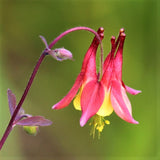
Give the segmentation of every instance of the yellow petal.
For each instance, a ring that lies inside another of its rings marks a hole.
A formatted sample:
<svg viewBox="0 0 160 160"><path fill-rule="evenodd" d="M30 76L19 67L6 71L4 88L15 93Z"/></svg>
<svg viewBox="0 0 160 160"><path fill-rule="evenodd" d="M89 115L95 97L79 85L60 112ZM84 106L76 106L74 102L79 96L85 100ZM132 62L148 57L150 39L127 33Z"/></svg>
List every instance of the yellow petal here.
<svg viewBox="0 0 160 160"><path fill-rule="evenodd" d="M103 103L100 108L98 112L96 113L100 116L104 116L102 117L108 116L113 112L113 108L111 102L110 95L110 91L106 92L105 93L105 97Z"/></svg>
<svg viewBox="0 0 160 160"><path fill-rule="evenodd" d="M76 96L74 100L73 101L74 108L77 110L81 110L80 100L82 92L82 87L79 92Z"/></svg>

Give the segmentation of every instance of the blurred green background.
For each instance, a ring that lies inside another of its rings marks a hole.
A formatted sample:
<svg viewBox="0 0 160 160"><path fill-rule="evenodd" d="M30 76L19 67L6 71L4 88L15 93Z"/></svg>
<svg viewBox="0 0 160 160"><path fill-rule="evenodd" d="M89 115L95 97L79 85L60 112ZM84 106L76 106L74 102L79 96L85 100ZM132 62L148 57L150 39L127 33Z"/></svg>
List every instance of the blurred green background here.
<svg viewBox="0 0 160 160"><path fill-rule="evenodd" d="M126 39L124 49L123 80L128 85L134 88L142 90L142 94L136 96L128 95L132 104L134 118L140 122L139 126L127 123L122 120L114 113L108 118L112 123L105 127L100 140L94 139L89 135L90 127L87 122L85 127L81 128L79 124L81 113L73 109L72 103L66 108L62 110L51 110L52 105L59 101L70 89L80 70L83 58L92 40L93 35L84 31L78 31L66 36L56 44L56 47L64 47L72 52L74 57L75 61L70 61L58 62L48 56L42 64L25 102L23 106L27 113L35 115L42 115L53 121L53 126L41 128L39 133L35 138L24 133L21 127L16 127L9 136L3 148L0 152L0 160L87 160L160 160L159 136L160 90L160 76L158 68L160 67L160 57L158 54L158 47L160 40L158 37L159 9L160 9L158 1L152 0L68 0L5 0L1 0L0 5L0 16L1 20L0 25L0 137L2 136L10 118L7 99L7 88L10 88L17 97L17 101L19 100L35 64L44 47L38 35L44 35L49 43L54 38L67 29L77 26L85 26L90 27L96 30L102 26L105 30L105 37L103 41L105 56L107 55L110 49L110 38L112 35L117 36L120 28L125 27Z"/></svg>

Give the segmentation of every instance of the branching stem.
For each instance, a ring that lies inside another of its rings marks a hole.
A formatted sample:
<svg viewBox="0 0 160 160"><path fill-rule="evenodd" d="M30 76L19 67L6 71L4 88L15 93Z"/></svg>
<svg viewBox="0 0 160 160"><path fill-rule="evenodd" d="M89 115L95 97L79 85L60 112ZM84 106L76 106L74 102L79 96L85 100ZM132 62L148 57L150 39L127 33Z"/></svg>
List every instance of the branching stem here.
<svg viewBox="0 0 160 160"><path fill-rule="evenodd" d="M60 39L69 33L74 31L81 30L85 30L91 32L96 36L99 41L101 48L101 55L103 55L103 51L102 44L100 37L97 32L91 29L92 28L84 27L74 27L76 28L72 28L66 31L61 34L55 39L51 42L49 46L48 46L46 41L42 36L41 38L44 42L46 46L46 48L41 55L38 61L35 66L30 78L27 85L21 98L12 116L6 129L0 142L0 151L2 147L6 140L8 136L12 130L14 126L14 122L17 115L25 99L32 84L35 77L40 66L46 55L48 55L48 53L47 51L51 49ZM103 61L103 58L101 58L101 61Z"/></svg>

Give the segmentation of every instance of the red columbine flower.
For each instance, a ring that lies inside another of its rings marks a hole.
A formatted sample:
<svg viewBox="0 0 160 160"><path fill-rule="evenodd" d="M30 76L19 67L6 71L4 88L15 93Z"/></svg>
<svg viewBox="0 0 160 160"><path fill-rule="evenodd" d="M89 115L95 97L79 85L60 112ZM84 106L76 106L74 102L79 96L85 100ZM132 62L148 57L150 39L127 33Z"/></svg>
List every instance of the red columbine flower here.
<svg viewBox="0 0 160 160"><path fill-rule="evenodd" d="M73 86L67 95L59 102L53 106L53 109L60 109L65 107L69 105L69 104L75 96L79 89L79 92L73 102L74 106L77 110L82 110L82 115L80 121L80 125L83 126L85 125L89 118L93 117L91 124L93 124L93 129L92 133L94 137L95 129L96 129L100 132L102 131L105 124L109 124L109 121L104 119L103 117L108 116L114 111L121 118L126 121L130 123L138 124L138 122L132 118L132 110L130 102L127 96L126 91L134 95L139 93L142 91L135 90L125 85L122 80L122 63L123 59L122 58L123 48L125 37L124 29L121 29L117 40L115 43L115 37L111 37L111 43L112 47L111 51L106 58L103 65L101 72L97 74L96 69L96 52L99 44L99 40L95 37L84 58L81 71L76 80ZM98 33L102 40L104 36L103 33L104 32L103 28L99 28ZM116 55L114 54L117 49Z"/></svg>

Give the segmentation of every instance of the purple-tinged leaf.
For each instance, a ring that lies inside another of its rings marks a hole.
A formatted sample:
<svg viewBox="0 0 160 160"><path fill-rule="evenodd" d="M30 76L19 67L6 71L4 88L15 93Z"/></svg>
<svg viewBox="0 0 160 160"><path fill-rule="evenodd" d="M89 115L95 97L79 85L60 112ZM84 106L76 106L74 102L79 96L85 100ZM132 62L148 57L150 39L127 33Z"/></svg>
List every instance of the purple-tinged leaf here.
<svg viewBox="0 0 160 160"><path fill-rule="evenodd" d="M10 111L11 116L12 115L16 107L16 97L15 96L9 88L7 91L8 98L8 102Z"/></svg>
<svg viewBox="0 0 160 160"><path fill-rule="evenodd" d="M34 117L30 117L20 120L16 123L17 125L26 126L48 126L52 124L52 121L49 120L44 118L45 117L39 116L32 116Z"/></svg>
<svg viewBox="0 0 160 160"><path fill-rule="evenodd" d="M42 36L40 34L39 38L40 37L42 41L45 45L46 49L49 49L46 39Z"/></svg>
<svg viewBox="0 0 160 160"><path fill-rule="evenodd" d="M11 116L12 116L16 107L16 97L9 88L7 91L8 97L8 102ZM16 117L16 119L20 119L18 118L21 117L25 112L23 108L20 108L20 109Z"/></svg>

